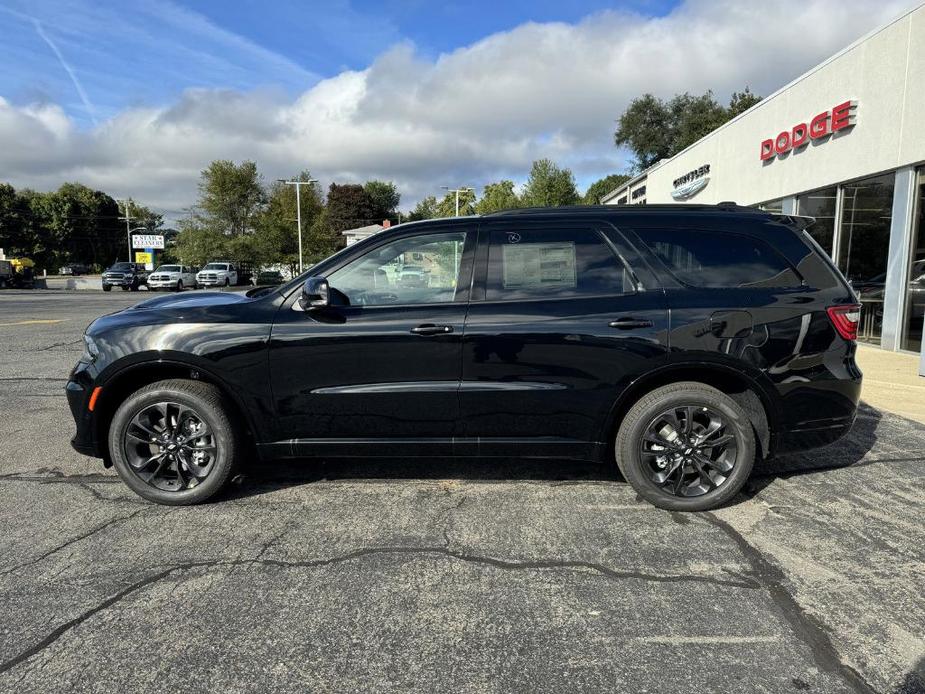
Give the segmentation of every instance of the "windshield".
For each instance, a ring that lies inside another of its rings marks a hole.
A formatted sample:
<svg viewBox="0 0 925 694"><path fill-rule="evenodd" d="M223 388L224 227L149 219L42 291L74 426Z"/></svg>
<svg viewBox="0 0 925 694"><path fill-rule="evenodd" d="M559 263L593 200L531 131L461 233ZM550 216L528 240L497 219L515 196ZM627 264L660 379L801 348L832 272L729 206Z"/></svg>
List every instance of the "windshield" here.
<svg viewBox="0 0 925 694"><path fill-rule="evenodd" d="M163 265L158 268L156 272L180 272L181 270L180 266L176 265Z"/></svg>
<svg viewBox="0 0 925 694"><path fill-rule="evenodd" d="M124 271L133 270L133 264L128 262L120 262L115 264L109 269L119 271Z"/></svg>
<svg viewBox="0 0 925 694"><path fill-rule="evenodd" d="M207 270L228 270L228 265L223 263L209 263L202 269Z"/></svg>

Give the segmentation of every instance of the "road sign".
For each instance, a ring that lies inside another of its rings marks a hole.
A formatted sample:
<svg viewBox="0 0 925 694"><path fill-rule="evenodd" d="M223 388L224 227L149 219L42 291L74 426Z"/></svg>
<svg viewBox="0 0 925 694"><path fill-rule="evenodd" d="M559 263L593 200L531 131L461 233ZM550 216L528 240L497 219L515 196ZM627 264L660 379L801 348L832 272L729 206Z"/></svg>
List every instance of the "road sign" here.
<svg viewBox="0 0 925 694"><path fill-rule="evenodd" d="M136 251L135 254L135 262L145 264L146 266L153 263L152 253L148 252Z"/></svg>
<svg viewBox="0 0 925 694"><path fill-rule="evenodd" d="M135 249L144 249L146 248L161 249L165 248L163 235L136 234L132 236L132 247Z"/></svg>

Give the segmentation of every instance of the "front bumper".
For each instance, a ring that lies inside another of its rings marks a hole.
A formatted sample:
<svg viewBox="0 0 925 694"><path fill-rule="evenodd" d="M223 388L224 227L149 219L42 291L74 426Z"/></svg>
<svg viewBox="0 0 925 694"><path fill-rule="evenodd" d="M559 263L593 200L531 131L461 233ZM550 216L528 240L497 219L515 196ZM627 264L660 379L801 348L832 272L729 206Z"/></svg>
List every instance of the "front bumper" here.
<svg viewBox="0 0 925 694"><path fill-rule="evenodd" d="M147 284L149 288L155 289L162 288L176 288L180 279L164 280L151 280L150 278Z"/></svg>
<svg viewBox="0 0 925 694"><path fill-rule="evenodd" d="M79 454L95 457L104 457L100 454L94 423L93 413L88 410L88 402L91 390L80 382L79 375L75 374L66 384L65 389L69 407L76 426L76 432L71 440L71 445Z"/></svg>
<svg viewBox="0 0 925 694"><path fill-rule="evenodd" d="M210 286L224 286L227 280L225 277L220 279L197 279L197 283L201 286L207 287Z"/></svg>
<svg viewBox="0 0 925 694"><path fill-rule="evenodd" d="M130 286L136 282L136 278L124 278L120 279L114 278L102 278L102 285L107 286Z"/></svg>

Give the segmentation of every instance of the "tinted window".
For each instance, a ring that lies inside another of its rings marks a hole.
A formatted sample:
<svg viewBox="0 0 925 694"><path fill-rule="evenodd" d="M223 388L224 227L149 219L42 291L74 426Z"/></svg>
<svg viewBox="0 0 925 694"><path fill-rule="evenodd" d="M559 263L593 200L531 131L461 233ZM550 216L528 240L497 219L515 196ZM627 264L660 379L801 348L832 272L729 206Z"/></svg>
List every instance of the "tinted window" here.
<svg viewBox="0 0 925 694"><path fill-rule="evenodd" d="M491 232L486 296L487 300L506 300L616 294L632 292L635 288L631 277L623 264L597 232L589 229L539 229L495 230Z"/></svg>
<svg viewBox="0 0 925 694"><path fill-rule="evenodd" d="M424 235L399 239L376 248L327 276L330 286L345 294L353 305L423 304L452 302L455 297L466 234L462 232Z"/></svg>
<svg viewBox="0 0 925 694"><path fill-rule="evenodd" d="M799 287L802 281L784 258L761 240L738 234L706 231L694 229L637 229L638 234L655 255L661 260L677 279L687 285L709 288L768 287Z"/></svg>

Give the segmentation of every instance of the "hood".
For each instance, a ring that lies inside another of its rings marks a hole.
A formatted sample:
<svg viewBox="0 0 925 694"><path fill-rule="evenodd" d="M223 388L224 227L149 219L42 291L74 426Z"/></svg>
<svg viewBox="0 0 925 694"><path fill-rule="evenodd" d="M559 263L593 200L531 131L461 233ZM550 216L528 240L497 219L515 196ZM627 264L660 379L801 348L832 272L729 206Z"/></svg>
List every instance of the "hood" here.
<svg viewBox="0 0 925 694"><path fill-rule="evenodd" d="M174 309L195 308L231 304L245 302L252 300L247 296L247 290L228 292L198 292L186 294L160 296L140 302L127 310L131 311L149 309Z"/></svg>

